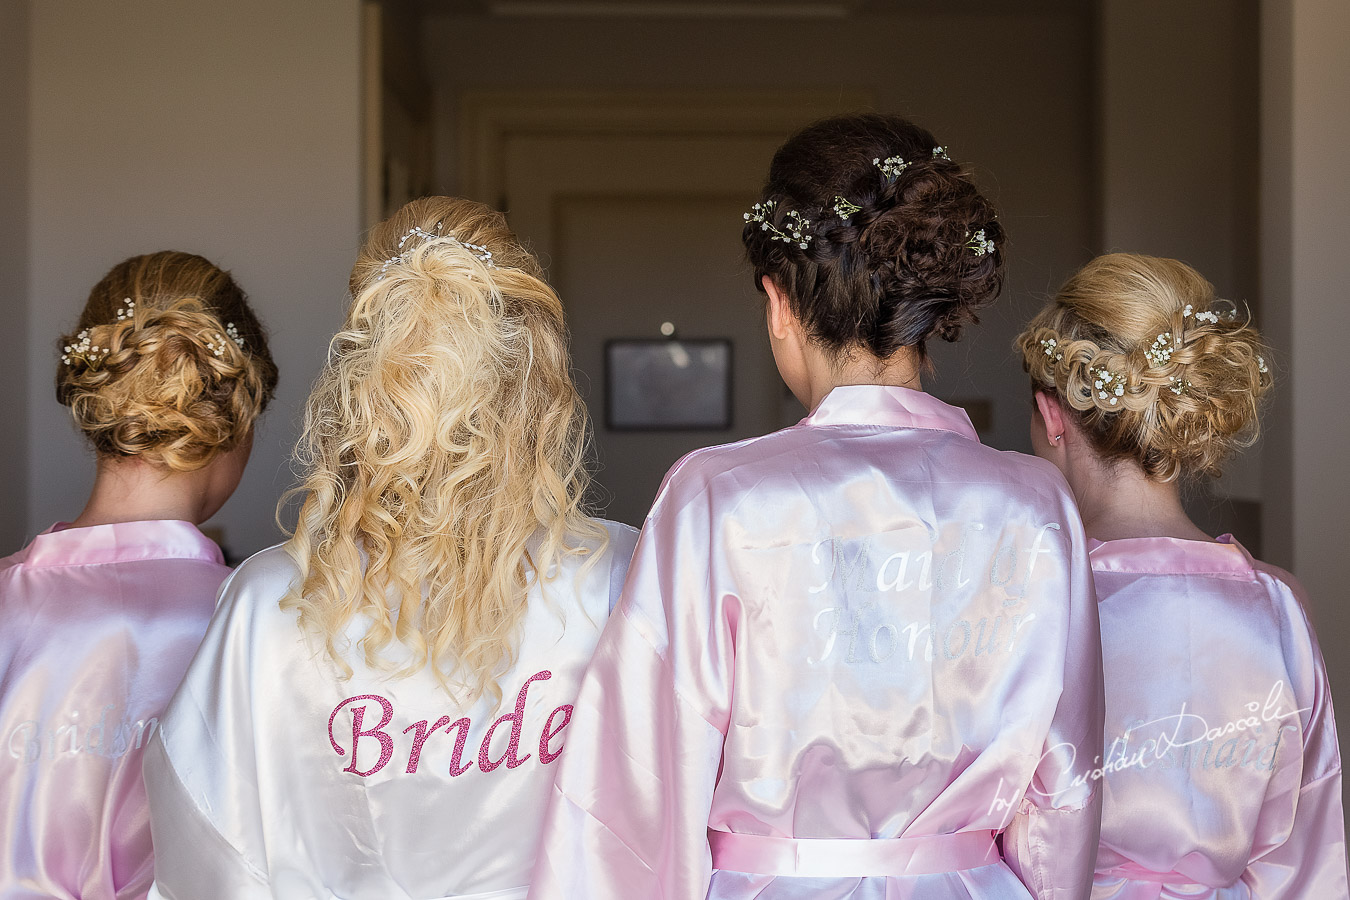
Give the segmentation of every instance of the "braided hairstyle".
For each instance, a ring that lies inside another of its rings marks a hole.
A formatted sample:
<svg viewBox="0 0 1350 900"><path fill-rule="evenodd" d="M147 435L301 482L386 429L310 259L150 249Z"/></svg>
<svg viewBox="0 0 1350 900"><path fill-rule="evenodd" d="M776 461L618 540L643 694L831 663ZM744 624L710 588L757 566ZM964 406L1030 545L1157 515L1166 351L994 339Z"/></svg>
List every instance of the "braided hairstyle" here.
<svg viewBox="0 0 1350 900"><path fill-rule="evenodd" d="M1257 438L1259 405L1271 385L1267 350L1259 332L1233 307L1216 309L1215 288L1195 270L1181 261L1115 252L1093 260L1071 278L1015 341L1035 388L1059 396L1096 451L1108 460L1135 460L1150 478L1167 483L1180 477L1220 476L1224 461Z"/></svg>
<svg viewBox="0 0 1350 900"><path fill-rule="evenodd" d="M992 204L980 194L967 174L950 159L928 131L900 117L869 114L826 119L810 125L789 139L775 154L758 209L767 209L765 221L748 220L742 234L758 290L767 274L782 291L810 338L838 358L861 349L884 361L901 348L911 348L926 360L926 341L935 336L947 341L958 340L964 323L978 322L977 311L995 300L1002 288L1004 234ZM877 163L899 157L904 168L892 177ZM798 228L803 219L802 240L784 240L780 235Z"/></svg>
<svg viewBox="0 0 1350 900"><path fill-rule="evenodd" d="M137 457L179 472L197 470L244 440L274 393L278 375L264 332L239 286L229 274L202 257L172 250L130 258L114 267L91 291L74 333L63 337L55 387L58 401L69 407L76 424L100 456Z"/></svg>

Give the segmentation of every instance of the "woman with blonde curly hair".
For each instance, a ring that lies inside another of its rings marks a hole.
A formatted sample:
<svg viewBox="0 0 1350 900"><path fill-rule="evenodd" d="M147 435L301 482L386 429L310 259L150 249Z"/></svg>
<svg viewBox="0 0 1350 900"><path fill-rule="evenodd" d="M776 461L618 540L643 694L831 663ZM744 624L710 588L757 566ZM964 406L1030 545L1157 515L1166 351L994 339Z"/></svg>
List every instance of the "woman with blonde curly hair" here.
<svg viewBox="0 0 1350 900"><path fill-rule="evenodd" d="M1272 381L1261 335L1192 268L1175 260L1115 253L1094 260L1069 280L1017 339L1034 388L1033 446L1064 473L1082 510L1099 601L1106 697L1105 758L1084 770L1104 784L1104 810L1092 897L1134 900L1165 898L1344 898L1348 897L1339 751L1325 668L1295 579L1255 559L1229 535L1211 538L1186 515L1179 488L1187 479L1218 476L1227 457L1256 438L1258 408Z"/></svg>
<svg viewBox="0 0 1350 900"><path fill-rule="evenodd" d="M587 418L571 376L563 308L534 257L519 245L500 214L471 201L436 196L413 201L370 233L350 277L352 304L309 401L297 458L303 474L299 523L290 542L254 556L228 581L208 635L149 752L146 768L157 847L156 890L161 897L517 898L525 895L540 819L564 744L576 687L620 587L635 538L632 529L585 516Z"/></svg>
<svg viewBox="0 0 1350 900"><path fill-rule="evenodd" d="M0 732L8 754L0 771L0 897L133 898L146 896L153 869L148 807L141 777L142 753L207 627L217 589L228 573L219 549L195 527L218 511L238 484L250 452L254 424L271 397L278 376L262 329L232 276L201 257L174 251L130 258L113 268L92 290L74 333L63 338L55 390L96 453L97 473L90 500L73 522L56 524L0 564L0 613L6 623L0 643Z"/></svg>

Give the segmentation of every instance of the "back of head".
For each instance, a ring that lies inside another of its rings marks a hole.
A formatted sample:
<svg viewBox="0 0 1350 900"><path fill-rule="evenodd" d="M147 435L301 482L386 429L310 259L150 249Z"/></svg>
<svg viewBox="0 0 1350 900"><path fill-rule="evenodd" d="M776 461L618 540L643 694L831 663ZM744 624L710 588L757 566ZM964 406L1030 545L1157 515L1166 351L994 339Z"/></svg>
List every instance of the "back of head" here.
<svg viewBox="0 0 1350 900"><path fill-rule="evenodd" d="M382 651L395 640L412 652L405 675L430 663L444 684L451 677L474 692L496 689L495 674L509 661L530 578L543 576L579 533L602 539L604 531L582 515L587 418L571 377L563 308L534 257L521 247L500 214L476 202L431 196L413 201L370 232L351 274L352 303L307 405L305 429L297 450L304 500L289 552L304 573L303 585L282 604L300 610L301 625L324 638L330 656L346 667L337 639L358 613L373 623L361 641L367 665L382 667Z"/></svg>
<svg viewBox="0 0 1350 900"><path fill-rule="evenodd" d="M748 214L743 236L758 288L767 274L786 295L794 313L812 339L837 356L861 349L884 360L903 347L912 348L923 358L928 339L958 340L963 323L978 321L976 311L995 300L1002 287L1003 233L994 209L929 132L897 116L861 115L820 120L792 137L776 152L760 203Z"/></svg>
<svg viewBox="0 0 1350 900"><path fill-rule="evenodd" d="M70 407L75 422L101 456L139 458L175 471L195 471L245 439L273 394L278 376L264 332L239 286L229 274L198 255L166 251L131 258L115 266L91 291L74 333L61 338L62 354L56 380L57 400Z"/></svg>
<svg viewBox="0 0 1350 900"><path fill-rule="evenodd" d="M1086 436L1104 460L1134 460L1154 480L1169 481L1185 476L1219 476L1225 459L1257 437L1259 403L1271 384L1262 337L1233 306L1216 300L1214 287L1191 267L1179 261L1118 252L1095 259L1073 276L1016 340L1035 388L1057 394L1076 414Z"/></svg>

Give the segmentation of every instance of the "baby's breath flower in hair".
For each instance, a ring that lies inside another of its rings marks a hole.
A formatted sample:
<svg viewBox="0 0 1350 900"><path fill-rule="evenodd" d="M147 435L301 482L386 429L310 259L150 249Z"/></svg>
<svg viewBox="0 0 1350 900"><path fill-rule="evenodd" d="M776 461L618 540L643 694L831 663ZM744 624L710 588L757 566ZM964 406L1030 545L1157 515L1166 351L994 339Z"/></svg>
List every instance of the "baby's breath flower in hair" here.
<svg viewBox="0 0 1350 900"><path fill-rule="evenodd" d="M1174 349L1171 332L1163 332L1157 336L1149 350L1145 351L1145 356L1152 367L1161 368L1170 362Z"/></svg>
<svg viewBox="0 0 1350 900"><path fill-rule="evenodd" d="M861 210L861 207L842 196L836 195L832 207L836 214L847 224L852 214Z"/></svg>
<svg viewBox="0 0 1350 900"><path fill-rule="evenodd" d="M995 248L994 240L986 238L986 233L984 229L979 229L972 236L968 231L966 235L967 239L965 245L969 249L977 256L981 257L994 252Z"/></svg>
<svg viewBox="0 0 1350 900"><path fill-rule="evenodd" d="M888 183L892 183L908 168L909 163L899 156L892 156L885 159L875 158L871 161L885 176Z"/></svg>
<svg viewBox="0 0 1350 900"><path fill-rule="evenodd" d="M1094 386L1097 390L1099 399L1107 401L1113 407L1118 404L1118 399L1124 395L1124 375L1114 373L1103 367L1098 367L1093 371L1094 379Z"/></svg>
<svg viewBox="0 0 1350 900"><path fill-rule="evenodd" d="M790 210L786 215L787 220L781 230L769 220L777 206L776 201L771 200L753 204L751 212L743 213L744 221L760 224L761 231L770 232L770 239L798 245L802 250L807 248L814 236L808 232L812 221L803 217L798 210Z"/></svg>

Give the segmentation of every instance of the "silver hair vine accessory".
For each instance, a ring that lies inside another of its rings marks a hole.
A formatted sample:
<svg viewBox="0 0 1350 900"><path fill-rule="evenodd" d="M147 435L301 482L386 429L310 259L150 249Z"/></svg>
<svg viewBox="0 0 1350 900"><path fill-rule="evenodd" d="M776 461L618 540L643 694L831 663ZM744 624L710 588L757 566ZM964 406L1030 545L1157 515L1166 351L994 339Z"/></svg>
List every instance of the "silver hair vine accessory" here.
<svg viewBox="0 0 1350 900"><path fill-rule="evenodd" d="M787 221L783 222L785 231L774 225L770 220L777 206L777 201L771 200L753 204L751 211L743 214L743 221L759 224L761 230L770 233L770 239L796 245L805 250L814 237L808 231L812 222L804 217L797 210L791 210L786 213Z"/></svg>
<svg viewBox="0 0 1350 900"><path fill-rule="evenodd" d="M940 145L934 147L932 151L932 157L939 158L950 161L946 148Z"/></svg>
<svg viewBox="0 0 1350 900"><path fill-rule="evenodd" d="M434 240L444 239L473 251L474 256L488 268L495 268L492 252L483 246L459 240L451 235L445 235L440 232L444 223L438 222L435 227L435 232L429 232L419 226L411 227L399 240L399 253L387 259L382 265L376 281L383 279L389 267L404 262L410 257L414 247L410 246L405 250L405 246L410 241L419 240L423 243Z"/></svg>
<svg viewBox="0 0 1350 900"><path fill-rule="evenodd" d="M1062 361L1064 357L1062 352L1060 351L1057 339L1053 338L1042 339L1039 343L1046 356L1051 358L1052 362L1057 362Z"/></svg>

